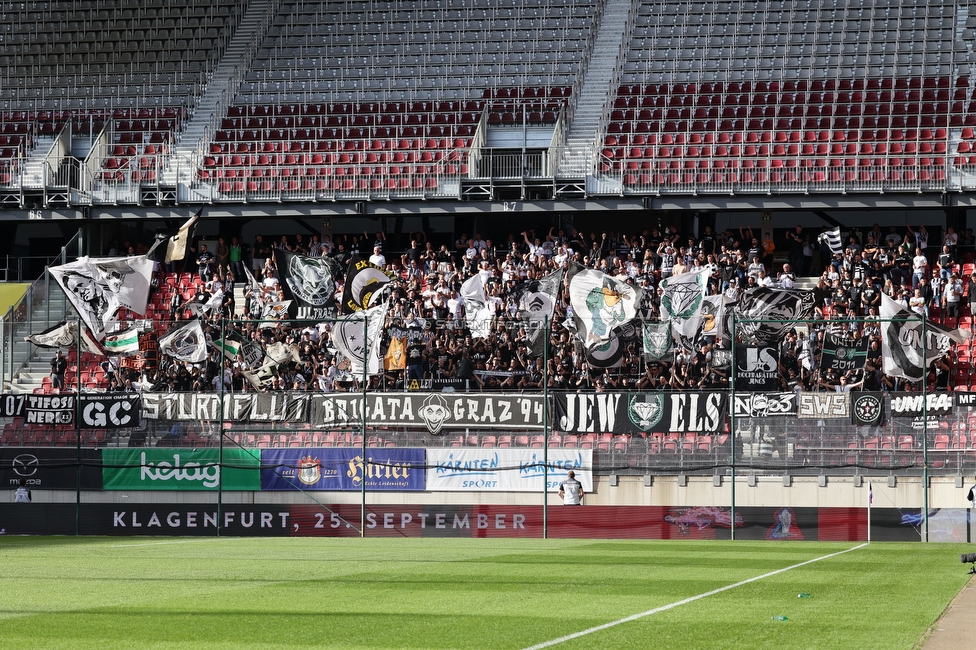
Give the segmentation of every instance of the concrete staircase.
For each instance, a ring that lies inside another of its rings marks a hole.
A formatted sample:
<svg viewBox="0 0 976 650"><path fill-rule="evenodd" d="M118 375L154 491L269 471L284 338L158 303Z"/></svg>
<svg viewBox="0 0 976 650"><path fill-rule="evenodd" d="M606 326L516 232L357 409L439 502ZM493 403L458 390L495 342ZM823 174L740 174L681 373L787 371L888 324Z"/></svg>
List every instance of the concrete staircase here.
<svg viewBox="0 0 976 650"><path fill-rule="evenodd" d="M229 80L225 83L211 83L201 97L197 99L194 112L180 135L175 150L161 176L162 183L169 186L193 182L196 169L196 161L205 153L209 138L213 136L212 128L226 113L228 107L233 101L256 50L255 44L263 40L269 25L268 14L278 4L270 0L253 0L211 78L215 80Z"/></svg>
<svg viewBox="0 0 976 650"><path fill-rule="evenodd" d="M12 366L15 371L13 379L3 384L3 392L18 393L30 393L41 386L43 379L50 375L50 362L55 353L54 349L38 347L24 340L30 334L40 332L63 321L65 312L73 310L59 287L52 282L50 296L45 300L36 299L31 301L30 318L12 323Z"/></svg>
<svg viewBox="0 0 976 650"><path fill-rule="evenodd" d="M568 131L557 174L562 177L581 178L592 172L593 161L600 148L599 140L606 117L608 105L616 97L617 66L623 42L628 33L633 3L629 0L607 0L581 87L576 100L572 123Z"/></svg>

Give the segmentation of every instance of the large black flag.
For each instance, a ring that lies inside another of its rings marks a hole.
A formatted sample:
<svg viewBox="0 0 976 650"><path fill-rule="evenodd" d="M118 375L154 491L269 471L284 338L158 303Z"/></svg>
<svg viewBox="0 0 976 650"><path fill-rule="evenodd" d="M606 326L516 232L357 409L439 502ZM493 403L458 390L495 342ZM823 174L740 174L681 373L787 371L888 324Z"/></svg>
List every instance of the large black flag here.
<svg viewBox="0 0 976 650"><path fill-rule="evenodd" d="M360 255L353 255L346 273L342 301L342 313L348 314L370 308L373 297L378 292L394 278L392 273L372 263Z"/></svg>
<svg viewBox="0 0 976 650"><path fill-rule="evenodd" d="M548 274L539 280L532 279L521 283L514 288L512 296L516 303L526 328L530 357L542 357L545 345L546 324L553 318L559 288L562 283L565 271L561 269Z"/></svg>
<svg viewBox="0 0 976 650"><path fill-rule="evenodd" d="M280 284L286 298L290 300L289 317L308 319L330 318L336 315L335 283L336 269L336 262L331 257L309 257L293 253L280 249L274 249L274 257Z"/></svg>
<svg viewBox="0 0 976 650"><path fill-rule="evenodd" d="M796 326L799 321L807 320L811 315L815 306L814 292L805 290L791 290L760 287L747 290L734 307L736 337L749 344L760 345L780 342L787 332Z"/></svg>

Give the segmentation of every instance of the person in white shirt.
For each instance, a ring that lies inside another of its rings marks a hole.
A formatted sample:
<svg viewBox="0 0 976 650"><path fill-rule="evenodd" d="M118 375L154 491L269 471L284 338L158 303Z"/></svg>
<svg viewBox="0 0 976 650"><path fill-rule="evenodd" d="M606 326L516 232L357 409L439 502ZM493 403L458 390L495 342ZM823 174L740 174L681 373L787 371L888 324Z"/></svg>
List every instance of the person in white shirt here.
<svg viewBox="0 0 976 650"><path fill-rule="evenodd" d="M374 264L376 266L383 268L386 266L386 257L382 254L380 246L374 246L373 250L373 254L368 258L370 263Z"/></svg>
<svg viewBox="0 0 976 650"><path fill-rule="evenodd" d="M14 503L30 503L32 500L31 492L27 485L25 478L21 478L14 494Z"/></svg>
<svg viewBox="0 0 976 650"><path fill-rule="evenodd" d="M567 479L559 484L559 489L558 493L560 498L563 499L564 505L582 505L582 499L584 494L582 485L579 481L575 479L575 475L574 471L570 470L567 475Z"/></svg>
<svg viewBox="0 0 976 650"><path fill-rule="evenodd" d="M920 247L917 247L915 256L913 259L913 287L918 284L918 281L922 278L928 276L927 270L928 266L928 260Z"/></svg>

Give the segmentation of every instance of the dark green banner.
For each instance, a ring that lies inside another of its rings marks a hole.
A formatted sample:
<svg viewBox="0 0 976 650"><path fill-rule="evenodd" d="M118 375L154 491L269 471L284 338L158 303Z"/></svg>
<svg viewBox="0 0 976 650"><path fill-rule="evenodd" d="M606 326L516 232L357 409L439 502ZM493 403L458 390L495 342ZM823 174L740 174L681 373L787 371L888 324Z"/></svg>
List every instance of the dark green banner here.
<svg viewBox="0 0 976 650"><path fill-rule="evenodd" d="M220 458L218 449L185 449L175 448L153 449L107 448L103 450L103 490L149 490L214 491L220 486L225 490L256 491L261 490L260 461L260 450L223 449L223 466L219 464Z"/></svg>

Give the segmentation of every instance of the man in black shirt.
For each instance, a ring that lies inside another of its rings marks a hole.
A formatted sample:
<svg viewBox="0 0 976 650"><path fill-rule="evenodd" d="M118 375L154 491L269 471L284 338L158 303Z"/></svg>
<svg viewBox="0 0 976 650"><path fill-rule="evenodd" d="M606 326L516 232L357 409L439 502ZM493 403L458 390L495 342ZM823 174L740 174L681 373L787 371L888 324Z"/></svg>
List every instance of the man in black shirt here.
<svg viewBox="0 0 976 650"><path fill-rule="evenodd" d="M51 374L52 388L56 389L60 392L65 390L65 376L67 368L67 361L64 357L60 349L58 349L55 356L51 361Z"/></svg>

